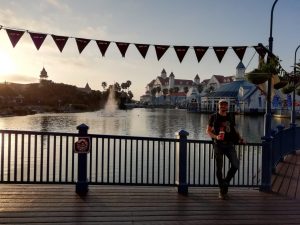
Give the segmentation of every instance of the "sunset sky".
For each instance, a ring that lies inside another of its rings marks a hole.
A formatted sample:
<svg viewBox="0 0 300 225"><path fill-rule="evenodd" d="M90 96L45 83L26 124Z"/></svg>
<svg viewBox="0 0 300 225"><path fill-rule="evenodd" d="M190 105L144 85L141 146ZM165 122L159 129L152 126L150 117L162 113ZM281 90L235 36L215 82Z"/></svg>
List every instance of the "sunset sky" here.
<svg viewBox="0 0 300 225"><path fill-rule="evenodd" d="M160 74L164 67L168 75L173 71L175 78L192 79L198 74L201 80L209 78L214 74L227 76L234 75L239 59L230 47L220 64L212 48L214 46L249 46L243 60L247 73L257 66L258 56L252 46L262 43L267 46L270 33L270 20L271 8L274 0L83 0L18 0L12 1L0 0L0 25L4 27L0 31L0 81L26 83L37 82L43 66L47 70L49 78L57 83L65 83L83 87L87 82L93 90L102 90L101 84L104 80L109 84L116 82L122 83L128 80L132 82L131 90L137 100L145 91L146 85ZM282 60L281 64L286 71L291 71L294 61L295 50L300 43L300 0L279 0L274 10L273 31L273 52ZM25 30L41 33L52 34L71 37L61 54L52 38L49 34L40 49L36 49L27 31L13 49L11 43L6 32L5 28ZM189 49L181 64L172 46L176 45L195 46L209 46L208 50L199 64L192 48ZM104 58L102 56L95 42L91 41L80 55L74 37L96 40L112 41ZM124 59L114 42L151 44L145 60L133 44L130 44ZM158 62L153 45L167 45L171 46ZM300 57L300 49L297 55L297 62Z"/></svg>

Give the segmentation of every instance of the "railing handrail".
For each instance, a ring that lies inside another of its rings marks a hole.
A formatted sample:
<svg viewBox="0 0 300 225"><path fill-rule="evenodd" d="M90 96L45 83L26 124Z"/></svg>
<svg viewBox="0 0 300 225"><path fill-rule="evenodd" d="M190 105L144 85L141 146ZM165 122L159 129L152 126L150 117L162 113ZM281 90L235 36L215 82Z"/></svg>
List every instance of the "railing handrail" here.
<svg viewBox="0 0 300 225"><path fill-rule="evenodd" d="M98 137L104 138L125 139L147 140L162 141L172 141L179 142L179 140L175 138L156 137L146 136L117 135L105 134L98 134L90 133L86 136L97 138ZM67 136L78 137L81 135L77 133L65 132L58 132L40 131L36 131L16 130L0 129L0 133L12 133L40 135L44 135L63 136ZM211 140L191 139L186 140L190 143L200 143L198 142L205 143L213 143L213 141ZM246 144L250 146L262 145L262 143L254 142L247 142Z"/></svg>

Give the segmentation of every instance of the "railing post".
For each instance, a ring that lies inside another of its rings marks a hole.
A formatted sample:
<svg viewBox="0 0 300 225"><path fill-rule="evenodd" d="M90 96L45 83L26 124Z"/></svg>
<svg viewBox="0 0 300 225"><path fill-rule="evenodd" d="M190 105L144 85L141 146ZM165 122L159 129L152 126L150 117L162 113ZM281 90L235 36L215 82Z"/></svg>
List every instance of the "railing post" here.
<svg viewBox="0 0 300 225"><path fill-rule="evenodd" d="M87 169L87 153L78 153L78 179L76 183L76 193L80 195L86 195L86 194L88 191ZM79 136L82 137L87 136L89 127L87 125L83 124L80 125L76 127L79 131Z"/></svg>
<svg viewBox="0 0 300 225"><path fill-rule="evenodd" d="M272 176L272 138L270 137L263 137L262 146L262 182L260 187L260 191L267 192L271 192L272 190L271 178Z"/></svg>
<svg viewBox="0 0 300 225"><path fill-rule="evenodd" d="M179 142L176 149L176 184L178 192L179 193L184 195L188 194L187 175L187 137L189 133L183 130L179 130L181 131L176 132L176 138L179 139Z"/></svg>

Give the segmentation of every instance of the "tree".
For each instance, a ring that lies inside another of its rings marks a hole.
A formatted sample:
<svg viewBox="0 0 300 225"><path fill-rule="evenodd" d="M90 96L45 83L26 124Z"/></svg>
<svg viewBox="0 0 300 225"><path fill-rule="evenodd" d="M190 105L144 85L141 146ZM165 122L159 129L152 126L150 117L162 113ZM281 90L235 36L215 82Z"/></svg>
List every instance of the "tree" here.
<svg viewBox="0 0 300 225"><path fill-rule="evenodd" d="M121 83L121 88L124 90L126 90L128 86L127 87L127 83Z"/></svg>
<svg viewBox="0 0 300 225"><path fill-rule="evenodd" d="M215 90L214 86L209 86L205 91L206 93L210 93L214 91Z"/></svg>
<svg viewBox="0 0 300 225"><path fill-rule="evenodd" d="M168 89L166 88L162 90L164 98L165 100L167 93L168 95Z"/></svg>
<svg viewBox="0 0 300 225"><path fill-rule="evenodd" d="M126 84L129 91L129 87L130 87L132 83L129 79L128 81L127 79Z"/></svg>
<svg viewBox="0 0 300 225"><path fill-rule="evenodd" d="M131 91L128 91L128 96L130 100L132 99L134 95L133 94Z"/></svg>
<svg viewBox="0 0 300 225"><path fill-rule="evenodd" d="M189 88L188 87L184 87L184 93L187 94L189 90Z"/></svg>
<svg viewBox="0 0 300 225"><path fill-rule="evenodd" d="M179 87L175 87L174 90L175 93L178 93L179 91Z"/></svg>
<svg viewBox="0 0 300 225"><path fill-rule="evenodd" d="M154 102L155 96L157 92L157 88L152 88L151 90L152 102Z"/></svg>
<svg viewBox="0 0 300 225"><path fill-rule="evenodd" d="M198 84L197 86L197 90L200 94L202 92L204 88L203 89L203 84Z"/></svg>
<svg viewBox="0 0 300 225"><path fill-rule="evenodd" d="M107 84L106 82L102 82L102 84L101 85L104 91L106 90Z"/></svg>
<svg viewBox="0 0 300 225"><path fill-rule="evenodd" d="M114 90L118 92L121 91L121 87L117 81L114 85Z"/></svg>
<svg viewBox="0 0 300 225"><path fill-rule="evenodd" d="M156 86L157 93L160 93L161 91L161 87L159 85L157 88Z"/></svg>

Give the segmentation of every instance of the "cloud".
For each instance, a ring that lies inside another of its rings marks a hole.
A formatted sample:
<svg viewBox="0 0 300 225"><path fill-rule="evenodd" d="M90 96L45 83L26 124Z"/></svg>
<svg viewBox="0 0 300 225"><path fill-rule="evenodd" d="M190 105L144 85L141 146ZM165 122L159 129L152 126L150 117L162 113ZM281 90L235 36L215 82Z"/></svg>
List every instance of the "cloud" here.
<svg viewBox="0 0 300 225"><path fill-rule="evenodd" d="M53 7L59 10L60 11L67 13L71 12L71 8L66 4L65 5L62 1L56 0L47 0L47 3Z"/></svg>

